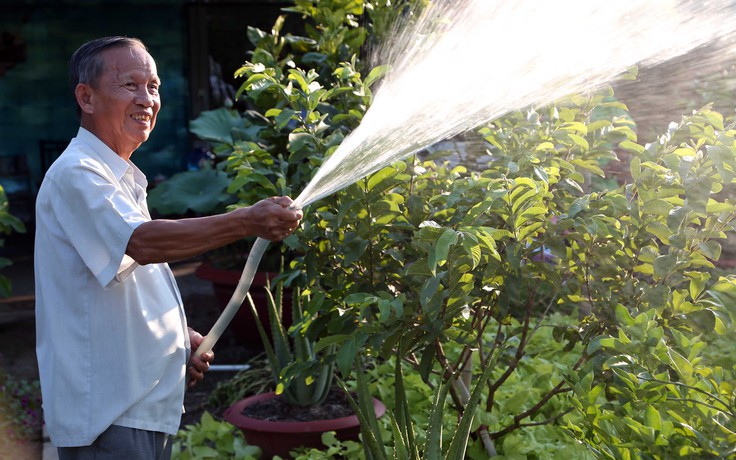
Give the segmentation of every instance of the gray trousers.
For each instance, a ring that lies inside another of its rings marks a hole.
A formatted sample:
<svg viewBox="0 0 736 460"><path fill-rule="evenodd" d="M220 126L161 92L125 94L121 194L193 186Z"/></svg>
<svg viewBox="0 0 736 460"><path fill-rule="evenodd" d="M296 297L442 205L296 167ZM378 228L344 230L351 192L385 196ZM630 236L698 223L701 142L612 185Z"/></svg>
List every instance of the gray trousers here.
<svg viewBox="0 0 736 460"><path fill-rule="evenodd" d="M58 447L59 460L171 460L171 444L170 436L164 433L137 429L113 425L100 435L91 446L73 447Z"/></svg>

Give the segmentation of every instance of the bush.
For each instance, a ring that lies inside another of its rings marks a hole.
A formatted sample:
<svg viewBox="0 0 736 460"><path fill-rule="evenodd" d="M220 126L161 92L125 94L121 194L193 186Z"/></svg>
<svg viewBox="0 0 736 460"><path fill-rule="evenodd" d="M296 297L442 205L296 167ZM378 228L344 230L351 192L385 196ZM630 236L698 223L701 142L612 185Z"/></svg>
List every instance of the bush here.
<svg viewBox="0 0 736 460"><path fill-rule="evenodd" d="M706 458L730 455L736 444L732 373L703 361L704 338L728 331L736 315L736 276L713 276L725 236L734 230L736 208L731 197L736 180L736 130L708 105L674 125L653 144L638 144L634 122L609 87L592 94L575 95L549 106L510 113L465 136L485 154L471 169L424 154L395 163L309 206L299 233L285 241L295 255L282 279L305 290L305 318L290 331L316 340L324 362L334 361L345 379L352 374L363 397L368 389L362 370L367 356L392 357L395 386L390 444L364 418L364 445L374 458L434 456L463 457L471 434L482 440L486 454L524 455L519 439L528 427L559 424L597 458ZM291 8L313 21L311 37L280 37L280 19L270 34L250 30L259 47L238 73L246 79L239 92L251 108L224 149L232 192L247 203L266 195L299 191L359 120L372 100L368 81L379 77L357 59L365 36L352 15L361 14L363 2L336 0L302 1ZM573 315L575 324L558 324L550 332L560 346L553 358L533 345L554 312ZM434 390L427 420L418 416L427 410L409 403L405 382L417 375ZM506 399L520 380L540 373L536 388ZM454 414L451 438L444 438L439 428L448 413ZM623 174L606 174L621 158L628 158ZM391 8L371 3L370 18ZM333 47L341 33L351 39Z"/></svg>
<svg viewBox="0 0 736 460"><path fill-rule="evenodd" d="M17 218L9 213L9 202L6 194L2 186L0 186L0 235L8 235L14 232L21 233L25 233L25 225ZM0 275L0 297L6 297L10 296L12 289L10 279L3 275ZM0 257L0 270L13 264L8 258ZM5 242L4 238L0 237L0 247L3 247Z"/></svg>
<svg viewBox="0 0 736 460"><path fill-rule="evenodd" d="M187 426L179 431L175 437L172 449L172 460L197 460L226 458L236 460L259 460L261 453L260 448L248 445L241 432L230 423L215 419L206 411L202 416L199 423Z"/></svg>

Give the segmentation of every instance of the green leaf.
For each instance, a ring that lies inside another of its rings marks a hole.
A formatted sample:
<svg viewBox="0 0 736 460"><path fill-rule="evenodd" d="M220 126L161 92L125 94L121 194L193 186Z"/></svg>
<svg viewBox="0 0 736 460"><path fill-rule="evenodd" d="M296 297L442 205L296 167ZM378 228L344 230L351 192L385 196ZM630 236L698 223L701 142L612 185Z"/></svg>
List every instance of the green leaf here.
<svg viewBox="0 0 736 460"><path fill-rule="evenodd" d="M704 289L708 280L710 280L710 274L706 273L696 272L689 272L685 274L690 278L689 293L693 299L697 299Z"/></svg>
<svg viewBox="0 0 736 460"><path fill-rule="evenodd" d="M711 191L712 180L709 177L701 176L694 179L686 180L684 184L685 192L687 199L687 205L699 214L703 214L706 212L706 208Z"/></svg>
<svg viewBox="0 0 736 460"><path fill-rule="evenodd" d="M647 426L658 432L661 428L661 417L659 412L651 405L647 405L645 412L645 422Z"/></svg>
<svg viewBox="0 0 736 460"><path fill-rule="evenodd" d="M669 215L669 213L675 208L672 204L666 201L661 199L656 198L651 200L646 201L641 207L641 213L647 213L665 217Z"/></svg>
<svg viewBox="0 0 736 460"><path fill-rule="evenodd" d="M541 143L535 147L535 151L540 152L546 151L550 151L554 152L555 150L555 145L551 142L547 141Z"/></svg>
<svg viewBox="0 0 736 460"><path fill-rule="evenodd" d="M382 182L396 176L399 172L396 168L392 166L387 167L383 168L368 177L367 186L367 190L371 191L378 185Z"/></svg>
<svg viewBox="0 0 736 460"><path fill-rule="evenodd" d="M468 237L463 239L463 243L462 245L465 252L470 257L472 261L472 265L471 269L475 269L481 261L481 253L482 253L480 244L476 241Z"/></svg>
<svg viewBox="0 0 736 460"><path fill-rule="evenodd" d="M526 207L528 202L533 199L538 197L539 191L534 187L529 187L525 184L515 186L509 195L510 203L511 201L511 211L515 214L519 212L522 208Z"/></svg>
<svg viewBox="0 0 736 460"><path fill-rule="evenodd" d="M434 363L435 351L433 345L427 345L424 350L421 357L419 367L419 373L421 377L425 382L429 382L429 376L432 370Z"/></svg>
<svg viewBox="0 0 736 460"><path fill-rule="evenodd" d="M624 306L618 303L615 307L615 315L618 322L623 325L628 326L634 325L634 319L631 315L628 309Z"/></svg>
<svg viewBox="0 0 736 460"><path fill-rule="evenodd" d="M683 378L685 383L689 384L693 382L693 375L694 369L692 364L683 356L673 349L668 349L667 354L672 365Z"/></svg>
<svg viewBox="0 0 736 460"><path fill-rule="evenodd" d="M341 379L337 379L337 383L345 393L355 413L359 420L362 434L364 451L366 458L374 460L385 460L386 458L380 431L372 409L371 397L365 377L362 372L357 372L356 377L359 403L355 402L349 390ZM356 367L362 367L359 355L356 359Z"/></svg>
<svg viewBox="0 0 736 460"><path fill-rule="evenodd" d="M303 92L309 92L309 84L307 81L306 76L302 70L298 69L289 69L289 80L295 81Z"/></svg>
<svg viewBox="0 0 736 460"><path fill-rule="evenodd" d="M233 128L239 128L243 127L243 120L240 116L237 111L223 108L201 112L197 118L191 121L189 127L191 132L203 140L225 143L230 145L234 143L231 132Z"/></svg>
<svg viewBox="0 0 736 460"><path fill-rule="evenodd" d="M338 368L343 375L349 375L352 368L352 364L356 357L358 350L358 346L355 337L351 337L350 339L346 340L338 350L336 358Z"/></svg>
<svg viewBox="0 0 736 460"><path fill-rule="evenodd" d="M290 152L297 153L306 150L314 150L315 146L314 137L312 134L304 133L298 133L292 132L289 136L289 143L288 147Z"/></svg>
<svg viewBox="0 0 736 460"><path fill-rule="evenodd" d="M531 221L534 221L538 222L541 219L534 219L541 216L544 217L547 213L547 208L542 206L533 206L523 210L523 212L515 219L514 224L515 227L521 227L525 225L529 225L535 223Z"/></svg>
<svg viewBox="0 0 736 460"><path fill-rule="evenodd" d="M573 218L580 213L588 210L590 201L590 195L586 195L586 196L575 199L572 204L569 208L568 213L568 217Z"/></svg>
<svg viewBox="0 0 736 460"><path fill-rule="evenodd" d="M343 263L345 267L351 265L360 259L367 249L369 245L369 240L364 240L357 239L352 241L343 248L345 258Z"/></svg>
<svg viewBox="0 0 736 460"><path fill-rule="evenodd" d="M390 71L391 67L388 65L381 65L376 67L375 67L369 72L368 76L364 79L363 83L366 87L370 87L376 81L382 77Z"/></svg>
<svg viewBox="0 0 736 460"><path fill-rule="evenodd" d="M641 177L641 160L637 157L633 157L630 162L629 167L630 172L634 180L639 180Z"/></svg>
<svg viewBox="0 0 736 460"><path fill-rule="evenodd" d="M394 453L393 460L410 460L409 452L406 440L404 434L398 424L393 414L389 412L391 423L391 427L393 432L394 446Z"/></svg>
<svg viewBox="0 0 736 460"><path fill-rule="evenodd" d="M668 226L661 222L656 221L646 226L646 230L654 236L658 238L665 244L669 244L669 238L672 234L671 230Z"/></svg>
<svg viewBox="0 0 736 460"><path fill-rule="evenodd" d="M674 254L667 255L662 255L656 258L653 264L654 274L660 279L664 278L670 274L674 269L677 262L677 256Z"/></svg>
<svg viewBox="0 0 736 460"><path fill-rule="evenodd" d="M433 246L428 258L428 265L433 274L436 272L436 268L446 262L450 249L450 247L456 243L459 237L457 232L452 229L446 229L438 239L436 243Z"/></svg>
<svg viewBox="0 0 736 460"><path fill-rule="evenodd" d="M685 321L700 333L711 334L714 330L716 326L716 318L713 312L708 309L701 310L685 314L684 317Z"/></svg>
<svg viewBox="0 0 736 460"><path fill-rule="evenodd" d="M533 170L534 168L534 173L537 178L547 184L549 184L549 175L546 170L542 167L535 165L534 164Z"/></svg>
<svg viewBox="0 0 736 460"><path fill-rule="evenodd" d="M644 152L645 148L637 143L627 140L619 143L619 147L625 150L633 152L640 154ZM631 166L634 166L633 161ZM638 169L638 164L636 166Z"/></svg>
<svg viewBox="0 0 736 460"><path fill-rule="evenodd" d="M723 179L724 183L729 183L734 179L736 167L736 154L732 148L724 145L709 145L705 147L708 154L714 163L719 173Z"/></svg>
<svg viewBox="0 0 736 460"><path fill-rule="evenodd" d="M224 172L212 169L206 169L195 171L187 171L176 174L160 184L150 191L148 197L149 207L164 215L178 214L182 215L190 211L201 215L205 215L223 211L226 204L233 200L233 196L226 192L230 182L228 175Z"/></svg>
<svg viewBox="0 0 736 460"><path fill-rule="evenodd" d="M719 260L721 255L722 247L720 243L716 241L710 240L699 244L699 248L705 256L712 260Z"/></svg>
<svg viewBox="0 0 736 460"><path fill-rule="evenodd" d="M672 233L679 233L681 227L689 216L689 208L682 206L681 207L677 207L668 215L667 220L667 224Z"/></svg>
<svg viewBox="0 0 736 460"><path fill-rule="evenodd" d="M394 395L396 407L396 427L399 433L395 433L397 446L396 447L400 452L406 450L407 457L413 460L419 460L418 446L416 444L414 430L414 423L412 419L408 401L407 392L404 382L403 370L401 364L401 359L395 359L395 382ZM400 355L400 351L396 353Z"/></svg>
<svg viewBox="0 0 736 460"><path fill-rule="evenodd" d="M589 149L589 144L585 138L581 136L574 134L569 134L570 139L579 147L580 147L583 152L587 152Z"/></svg>
<svg viewBox="0 0 736 460"><path fill-rule="evenodd" d="M433 319L435 318L440 305L438 292L443 275L439 274L426 280L423 284L420 290L420 304L428 315Z"/></svg>
<svg viewBox="0 0 736 460"><path fill-rule="evenodd" d="M336 334L321 338L314 346L314 352L316 353L330 346L335 345L339 346L346 341L350 339L351 335L340 334Z"/></svg>
<svg viewBox="0 0 736 460"><path fill-rule="evenodd" d="M452 381L451 379L446 381L438 387L436 392L430 415L429 424L427 430L427 437L424 448L424 460L442 460L442 429L443 409Z"/></svg>

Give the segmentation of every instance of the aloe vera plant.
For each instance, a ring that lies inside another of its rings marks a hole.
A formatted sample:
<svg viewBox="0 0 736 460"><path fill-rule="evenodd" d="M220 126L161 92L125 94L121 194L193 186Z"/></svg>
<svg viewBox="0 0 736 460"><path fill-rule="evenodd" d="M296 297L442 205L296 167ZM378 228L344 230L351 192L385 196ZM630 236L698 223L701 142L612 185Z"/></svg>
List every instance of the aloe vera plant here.
<svg viewBox="0 0 736 460"><path fill-rule="evenodd" d="M297 329L290 335L283 323L283 284L277 281L273 288L269 282L267 287L268 297L268 312L270 328L270 335L266 330L249 292L247 299L256 323L276 385L276 393L283 396L289 404L300 406L309 406L322 403L327 397L333 383L334 367L333 362L323 362L315 351L315 343ZM295 324L300 324L304 318L302 307L302 297L298 287L294 293L292 303L292 319Z"/></svg>

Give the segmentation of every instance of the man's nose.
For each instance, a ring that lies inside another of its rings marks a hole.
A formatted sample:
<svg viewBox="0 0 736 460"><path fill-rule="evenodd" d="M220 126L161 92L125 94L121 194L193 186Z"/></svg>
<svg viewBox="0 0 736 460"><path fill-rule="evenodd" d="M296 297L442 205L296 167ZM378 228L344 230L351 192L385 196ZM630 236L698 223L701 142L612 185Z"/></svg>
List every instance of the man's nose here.
<svg viewBox="0 0 736 460"><path fill-rule="evenodd" d="M154 102L157 97L156 95L151 93L147 88L145 88L137 92L136 99L136 103L145 107L150 107L154 105Z"/></svg>

